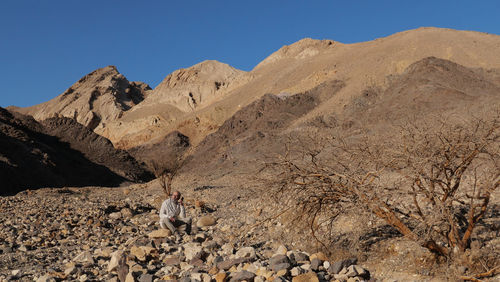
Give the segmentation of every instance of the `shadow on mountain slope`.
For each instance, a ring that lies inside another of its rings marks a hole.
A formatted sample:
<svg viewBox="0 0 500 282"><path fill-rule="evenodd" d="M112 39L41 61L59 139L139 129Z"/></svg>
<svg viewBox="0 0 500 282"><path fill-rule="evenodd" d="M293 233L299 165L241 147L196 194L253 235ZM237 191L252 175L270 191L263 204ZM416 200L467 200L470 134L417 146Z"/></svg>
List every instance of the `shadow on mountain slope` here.
<svg viewBox="0 0 500 282"><path fill-rule="evenodd" d="M410 121L425 120L432 124L436 116L456 115L460 118L487 117L494 111L499 109L500 86L496 70L470 69L447 60L430 57L416 62L408 67L402 74L388 77L388 83L383 86L371 85L343 106L343 111L327 111L304 120L300 119L326 99L335 99L334 94L342 87L342 83L325 83L307 92L294 95L266 95L239 111L229 119L215 132L204 139L190 158L184 170L215 178L234 173L254 173L268 158L285 153L287 142L294 142L296 138L317 142L320 147L321 138L337 135L376 134L396 134L394 125L401 125Z"/></svg>
<svg viewBox="0 0 500 282"><path fill-rule="evenodd" d="M126 152L114 154L110 149L103 149L103 140L86 132L86 128L80 125L64 127L72 123L66 120L62 120L52 125L58 124L61 138L47 134L45 127L30 117L19 114L14 114L0 107L0 179L2 180L0 194L4 195L13 194L25 189L34 189L43 187L84 186L94 185L111 187L119 185L125 181L133 181L145 176L147 181L148 172L144 170L140 173L130 172L126 169L120 171L119 167L104 163L98 164L99 157L104 159L119 156L117 160L110 163L120 162L130 157ZM77 151L87 146L87 154ZM83 136L87 136L81 139L81 144L74 141ZM93 161L89 160L86 155L94 159ZM48 127L50 132L56 129ZM112 169L105 166L109 165Z"/></svg>

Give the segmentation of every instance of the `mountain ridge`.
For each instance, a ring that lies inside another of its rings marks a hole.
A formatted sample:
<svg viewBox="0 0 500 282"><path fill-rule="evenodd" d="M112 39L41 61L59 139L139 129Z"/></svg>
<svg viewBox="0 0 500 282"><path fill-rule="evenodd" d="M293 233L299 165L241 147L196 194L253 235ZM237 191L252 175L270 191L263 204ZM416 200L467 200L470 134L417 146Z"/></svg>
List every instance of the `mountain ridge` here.
<svg viewBox="0 0 500 282"><path fill-rule="evenodd" d="M345 106L360 95L367 85L382 87L387 83L387 77L400 74L411 64L428 56L449 60L466 67L491 69L500 67L500 57L496 56L500 51L500 36L472 31L462 31L439 28L425 27L397 33L370 41L348 44L326 39L320 40L306 38L280 48L271 54L249 72L239 71L226 64L215 61L204 61L189 68L177 70L166 76L164 80L152 90L140 90L144 99L125 110L114 107L110 110L85 110L75 119L81 123L94 128L95 132L110 139L117 148L130 148L148 143L160 142L169 132L179 131L188 136L194 146L202 141L204 137L213 132L238 110L268 93L278 94L283 93L293 94L306 92L327 81L336 80L344 81L346 86L334 97L299 119L308 120L335 112L342 112ZM51 115L45 109L43 114L31 109L29 112L39 120ZM64 116L70 117L75 111L64 110ZM24 109L19 109L20 112L29 113Z"/></svg>

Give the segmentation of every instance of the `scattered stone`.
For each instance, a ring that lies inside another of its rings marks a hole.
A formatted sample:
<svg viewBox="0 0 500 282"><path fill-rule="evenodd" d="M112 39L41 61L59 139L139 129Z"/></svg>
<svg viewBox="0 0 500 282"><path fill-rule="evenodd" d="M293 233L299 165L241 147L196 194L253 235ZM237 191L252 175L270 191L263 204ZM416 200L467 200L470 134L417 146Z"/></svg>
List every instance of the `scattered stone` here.
<svg viewBox="0 0 500 282"><path fill-rule="evenodd" d="M138 282L152 282L153 280L153 275L149 274L145 274L147 273L143 274L139 277Z"/></svg>
<svg viewBox="0 0 500 282"><path fill-rule="evenodd" d="M296 276L292 278L292 282L319 282L319 280L317 274L313 272L310 272Z"/></svg>
<svg viewBox="0 0 500 282"><path fill-rule="evenodd" d="M216 242L212 240L207 240L202 243L202 247L210 251L211 250L213 250L217 248L218 246L217 242Z"/></svg>
<svg viewBox="0 0 500 282"><path fill-rule="evenodd" d="M0 233L4 241L0 243L0 265L5 268L0 274L0 281L20 280L59 281L132 281L147 282L167 280L202 282L218 281L222 282L235 281L290 281L295 277L317 279L324 281L334 280L335 276L324 271L333 267L320 253L310 255L301 251L289 250L273 241L258 243L259 230L253 229L241 236L237 233L245 227L243 218L230 222L227 218L221 219L221 226L229 226L228 232L224 233L218 228L193 228L191 235L173 237L168 229L158 229L158 210L149 208L146 204L135 203L130 198L122 202L115 199L104 204L100 201L106 197L99 199L91 198L91 194L76 192L62 195L66 198L64 202L53 205L54 199L61 199L61 193L56 194L54 198L34 198L33 202L37 206L46 201L46 210L35 212L28 210L14 213L7 219L2 218ZM343 266L341 278L365 279L369 278L369 272L354 264L355 260L347 260L336 263ZM37 233L24 227L29 221L37 225ZM196 210L188 206L190 213L199 217L205 210ZM114 220L108 216L119 209L120 219ZM5 198L0 198L0 204L14 211L18 206L9 207L5 202ZM34 261L33 270L18 266ZM15 221L10 219L13 215L19 215ZM77 206L84 199L85 205ZM46 212L46 217L40 218Z"/></svg>
<svg viewBox="0 0 500 282"><path fill-rule="evenodd" d="M199 220L197 222L197 226L200 227L205 227L212 226L216 224L216 218L210 215L206 215L199 218Z"/></svg>
<svg viewBox="0 0 500 282"><path fill-rule="evenodd" d="M12 269L11 274L13 277L14 278L18 278L20 276L21 272L21 270L19 269L15 269L17 270L13 270Z"/></svg>
<svg viewBox="0 0 500 282"><path fill-rule="evenodd" d="M81 263L88 263L93 264L95 263L92 255L89 251L86 251L82 252L73 259L74 262Z"/></svg>
<svg viewBox="0 0 500 282"><path fill-rule="evenodd" d="M40 277L35 281L38 282L54 282L56 281L55 278L54 278L49 275L44 275Z"/></svg>
<svg viewBox="0 0 500 282"><path fill-rule="evenodd" d="M304 269L306 271L310 271L311 269L311 265L308 263L300 265L300 268Z"/></svg>
<svg viewBox="0 0 500 282"><path fill-rule="evenodd" d="M285 255L280 254L273 256L269 261L269 263L272 269L274 270L275 266L281 264L289 264L289 260L287 256Z"/></svg>
<svg viewBox="0 0 500 282"><path fill-rule="evenodd" d="M116 220L121 218L122 216L121 212L114 212L112 213L111 213L107 216L109 216L109 218Z"/></svg>
<svg viewBox="0 0 500 282"><path fill-rule="evenodd" d="M352 265L347 268L347 272L344 274L348 277L354 277L358 276L358 273L354 267L354 265Z"/></svg>
<svg viewBox="0 0 500 282"><path fill-rule="evenodd" d="M322 261L328 261L328 257L322 252L318 252L310 255L310 259L311 261L316 258Z"/></svg>
<svg viewBox="0 0 500 282"><path fill-rule="evenodd" d="M290 274L295 277L296 276L297 276L304 273L305 272L304 269L303 269L299 267L295 267L291 269Z"/></svg>
<svg viewBox="0 0 500 282"><path fill-rule="evenodd" d="M311 261L311 270L316 271L320 270L319 269L319 266L322 265L322 261L321 260L317 258L313 258Z"/></svg>
<svg viewBox="0 0 500 282"><path fill-rule="evenodd" d="M76 265L73 263L68 263L64 272L65 275L68 276L75 274L77 271Z"/></svg>
<svg viewBox="0 0 500 282"><path fill-rule="evenodd" d="M370 272L364 268L358 265L352 265L352 266L357 273L357 276L362 277L364 279L370 279Z"/></svg>
<svg viewBox="0 0 500 282"><path fill-rule="evenodd" d="M288 275L288 270L287 268L283 268L276 271L276 276L279 277L283 277Z"/></svg>
<svg viewBox="0 0 500 282"><path fill-rule="evenodd" d="M254 282L265 282L266 280L266 278L261 276L257 276L254 278Z"/></svg>
<svg viewBox="0 0 500 282"><path fill-rule="evenodd" d="M145 261L146 259L146 255L145 251L141 247L133 246L130 250L130 254L134 256L136 258L141 261Z"/></svg>
<svg viewBox="0 0 500 282"><path fill-rule="evenodd" d="M256 257L256 253L254 248L252 247L245 247L240 249L236 252L236 256L242 258L255 259Z"/></svg>
<svg viewBox="0 0 500 282"><path fill-rule="evenodd" d="M241 263L245 262L248 259L242 258L237 258L235 259L229 259L221 262L217 264L217 268L220 269L224 270L228 270L232 267Z"/></svg>
<svg viewBox="0 0 500 282"><path fill-rule="evenodd" d="M292 262L294 264L308 262L310 261L310 259L308 255L306 253L294 251L293 252L292 250L288 256Z"/></svg>
<svg viewBox="0 0 500 282"><path fill-rule="evenodd" d="M228 255L233 254L234 250L233 246L234 245L227 243L223 245L222 244L221 250L223 254L227 254Z"/></svg>
<svg viewBox="0 0 500 282"><path fill-rule="evenodd" d="M349 258L351 259L341 260L343 261L338 261L332 264L331 265L328 269L328 272L332 274L338 274L344 268L346 268L352 265L357 263L357 258Z"/></svg>
<svg viewBox="0 0 500 282"><path fill-rule="evenodd" d="M1 253L6 254L10 253L12 252L12 248L6 245L2 245L4 246L0 246L0 249Z"/></svg>
<svg viewBox="0 0 500 282"><path fill-rule="evenodd" d="M87 274L82 274L84 275L79 276L78 280L81 282L85 282L89 280Z"/></svg>
<svg viewBox="0 0 500 282"><path fill-rule="evenodd" d="M271 265L271 269L276 272L281 271L279 270L285 269L285 270L289 269L291 265L288 263L276 263L278 264L273 264Z"/></svg>
<svg viewBox="0 0 500 282"><path fill-rule="evenodd" d="M276 253L277 254L282 255L286 255L288 251L287 249L284 245L280 245L277 250Z"/></svg>
<svg viewBox="0 0 500 282"><path fill-rule="evenodd" d="M230 282L248 281L252 281L255 276L256 276L255 273L250 272L245 270L244 270L234 274L234 275L230 280Z"/></svg>
<svg viewBox="0 0 500 282"><path fill-rule="evenodd" d="M226 273L222 272L223 273L217 273L214 278L216 281L217 282L225 282L227 278L227 277Z"/></svg>
<svg viewBox="0 0 500 282"><path fill-rule="evenodd" d="M123 263L124 264L120 263L119 264L116 270L116 271L118 275L119 280L121 281L125 281L128 273L129 273L129 268L127 264Z"/></svg>
<svg viewBox="0 0 500 282"><path fill-rule="evenodd" d="M149 233L148 236L150 238L163 238L168 237L172 235L171 231L168 229L158 229Z"/></svg>
<svg viewBox="0 0 500 282"><path fill-rule="evenodd" d="M181 261L180 261L178 257L168 257L164 259L163 262L165 265L174 266L179 266Z"/></svg>
<svg viewBox="0 0 500 282"><path fill-rule="evenodd" d="M122 217L125 218L130 218L134 215L132 210L129 208L122 208L120 212Z"/></svg>
<svg viewBox="0 0 500 282"><path fill-rule="evenodd" d="M203 282L210 282L211 280L211 276L205 273L192 273L191 275L191 279L197 280Z"/></svg>
<svg viewBox="0 0 500 282"><path fill-rule="evenodd" d="M194 242L190 243L187 243L183 245L184 250L184 254L186 258L188 261L193 259L194 258L201 258L201 257L203 254L203 249L200 243Z"/></svg>
<svg viewBox="0 0 500 282"><path fill-rule="evenodd" d="M135 277L134 277L132 272L129 272L126 276L124 281L125 281L126 282L136 282L136 281ZM123 281L123 280L120 279L120 281Z"/></svg>
<svg viewBox="0 0 500 282"><path fill-rule="evenodd" d="M334 279L335 279L339 281L347 281L349 278L348 279L347 275L343 274L335 274L333 275Z"/></svg>
<svg viewBox="0 0 500 282"><path fill-rule="evenodd" d="M117 266L121 265L125 264L125 261L126 259L123 252L119 250L114 252L111 255L111 259L108 265L107 270L109 272L114 271L119 267Z"/></svg>

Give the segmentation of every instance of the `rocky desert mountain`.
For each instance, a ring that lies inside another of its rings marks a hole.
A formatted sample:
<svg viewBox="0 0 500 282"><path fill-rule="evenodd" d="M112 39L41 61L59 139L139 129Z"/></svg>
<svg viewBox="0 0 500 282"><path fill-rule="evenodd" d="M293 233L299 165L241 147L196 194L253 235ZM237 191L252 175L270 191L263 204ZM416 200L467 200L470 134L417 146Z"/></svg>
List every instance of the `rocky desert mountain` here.
<svg viewBox="0 0 500 282"><path fill-rule="evenodd" d="M0 210L6 215L0 219L0 279L7 279L143 281L264 281L276 279L285 281L425 281L499 279L500 247L499 231L500 183L500 36L477 32L423 27L363 43L345 44L331 40L304 39L276 51L247 73L216 61L207 61L169 74L154 90L139 82L129 82L113 67L105 67L87 75L55 99L32 107L0 109L0 175L8 187L45 188L0 198ZM153 180L146 166L152 162L168 165L179 161L172 188L183 192L189 213L198 227L192 235L173 236L158 226L158 210L164 198L161 177ZM454 194L462 197L442 205L440 199L454 198L449 194L429 199L424 192L444 191L449 183L465 188ZM462 253L450 238L468 233L471 220L476 220ZM423 169L414 171L418 178L405 174L415 162ZM413 235L404 234L393 219L398 219ZM430 144L439 144L424 151L412 150ZM338 172L365 172L345 177ZM449 155L459 149L471 155ZM399 142L416 134L415 142ZM472 166L462 169L461 165L473 159ZM319 204L307 210L301 203ZM462 141L448 148L455 138ZM427 177L427 168L437 176ZM432 191L421 188L425 181ZM361 182L376 174L368 184ZM121 186L105 190L101 186ZM456 219L457 225L446 225Z"/></svg>
<svg viewBox="0 0 500 282"><path fill-rule="evenodd" d="M199 144L184 169L204 180L234 173L252 174L259 170L272 155L285 154L285 149L291 138L295 139L307 137L312 142L328 136L340 134L347 136L368 131L370 135L384 135L396 134L395 127L409 122L426 121L433 123L435 119L441 116L457 116L461 119L478 118L487 118L500 112L500 84L498 78L500 71L468 68L447 60L430 57L418 61L410 65L399 75L391 76L384 88L370 85L358 94L360 95L345 105L343 111L324 114L315 118L306 118L323 107L325 103L338 96L348 86L342 81L335 80L322 83L313 89L294 95L268 94L238 111L215 132L209 135Z"/></svg>
<svg viewBox="0 0 500 282"><path fill-rule="evenodd" d="M372 41L352 44L345 44L330 40L303 39L289 46L285 46L272 54L249 72L239 71L225 64L214 61L207 61L186 69L182 69L170 74L153 91L148 92L146 86L135 83L130 84L111 66L89 74L54 100L18 111L32 114L38 121L57 114L74 118L81 123L93 127L95 132L109 139L119 148L129 148L147 143L159 142L169 133L176 130L189 137L192 144L198 144L204 137L213 132L238 110L267 94L295 94L310 90L327 81L338 80L345 82L345 87L337 94L303 118L309 119L333 112L340 112L368 86L384 87L388 83L387 76L400 74L412 63L431 56L452 61L465 67L491 69L500 67L500 59L497 55L500 47L500 40L498 36L483 33L436 28L422 28L399 33Z"/></svg>
<svg viewBox="0 0 500 282"><path fill-rule="evenodd" d="M71 118L83 125L93 129L104 127L107 122L118 119L126 111L143 100L151 88L146 84L141 82L130 82L121 74L117 70L115 66L108 66L103 68L96 70L83 77L77 82L56 98L47 102L32 107L24 108L16 108L16 110L24 114L32 115L35 119L40 120L58 116Z"/></svg>

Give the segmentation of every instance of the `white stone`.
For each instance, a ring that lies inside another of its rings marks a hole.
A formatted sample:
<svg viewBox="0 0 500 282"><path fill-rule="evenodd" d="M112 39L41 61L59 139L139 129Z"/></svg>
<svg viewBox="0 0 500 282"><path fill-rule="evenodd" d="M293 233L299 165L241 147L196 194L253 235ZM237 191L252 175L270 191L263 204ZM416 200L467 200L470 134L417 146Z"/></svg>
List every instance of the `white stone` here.
<svg viewBox="0 0 500 282"><path fill-rule="evenodd" d="M190 242L192 243L187 243L183 245L184 251L185 256L188 261L200 255L203 251L201 244L194 242Z"/></svg>
<svg viewBox="0 0 500 282"><path fill-rule="evenodd" d="M117 267L119 266L120 260L123 256L123 251L119 250L117 250L111 254L111 259L108 265L107 271L110 272L116 270Z"/></svg>
<svg viewBox="0 0 500 282"><path fill-rule="evenodd" d="M254 278L254 282L265 282L266 280L266 278L262 276L257 276Z"/></svg>
<svg viewBox="0 0 500 282"><path fill-rule="evenodd" d="M299 267L295 267L293 268L292 268L290 272L293 277L297 276L306 272L305 271L303 268Z"/></svg>
<svg viewBox="0 0 500 282"><path fill-rule="evenodd" d="M52 277L48 275L44 275L40 277L35 281L38 282L55 282L56 280Z"/></svg>
<svg viewBox="0 0 500 282"><path fill-rule="evenodd" d="M299 267L305 270L305 271L309 271L311 269L311 265L309 264L304 264Z"/></svg>
<svg viewBox="0 0 500 282"><path fill-rule="evenodd" d="M362 276L366 274L367 273L366 269L365 269L362 267L358 265L353 265L354 270L357 272L357 276Z"/></svg>
<svg viewBox="0 0 500 282"><path fill-rule="evenodd" d="M83 252L82 252L73 259L73 261L83 263L94 263L94 260L91 253L89 251L85 251Z"/></svg>
<svg viewBox="0 0 500 282"><path fill-rule="evenodd" d="M164 238L170 236L172 234L170 230L168 229L157 229L159 230L155 230L149 233L148 236L150 238Z"/></svg>
<svg viewBox="0 0 500 282"><path fill-rule="evenodd" d="M232 244L228 243L227 243L223 245L222 244L221 250L223 254L228 254L226 255L232 254L234 250Z"/></svg>
<svg viewBox="0 0 500 282"><path fill-rule="evenodd" d="M284 245L280 245L277 250L275 254L277 254L286 255L288 250L287 249Z"/></svg>
<svg viewBox="0 0 500 282"><path fill-rule="evenodd" d="M253 259L256 257L256 253L254 248L252 247L243 247L236 252L236 256L240 258L248 258Z"/></svg>
<svg viewBox="0 0 500 282"><path fill-rule="evenodd" d="M84 274L80 276L79 279L80 282L84 282L88 281L88 276L85 274Z"/></svg>
<svg viewBox="0 0 500 282"><path fill-rule="evenodd" d="M112 212L114 213L110 213L109 216L111 219L117 219L121 218L122 215L121 212Z"/></svg>

